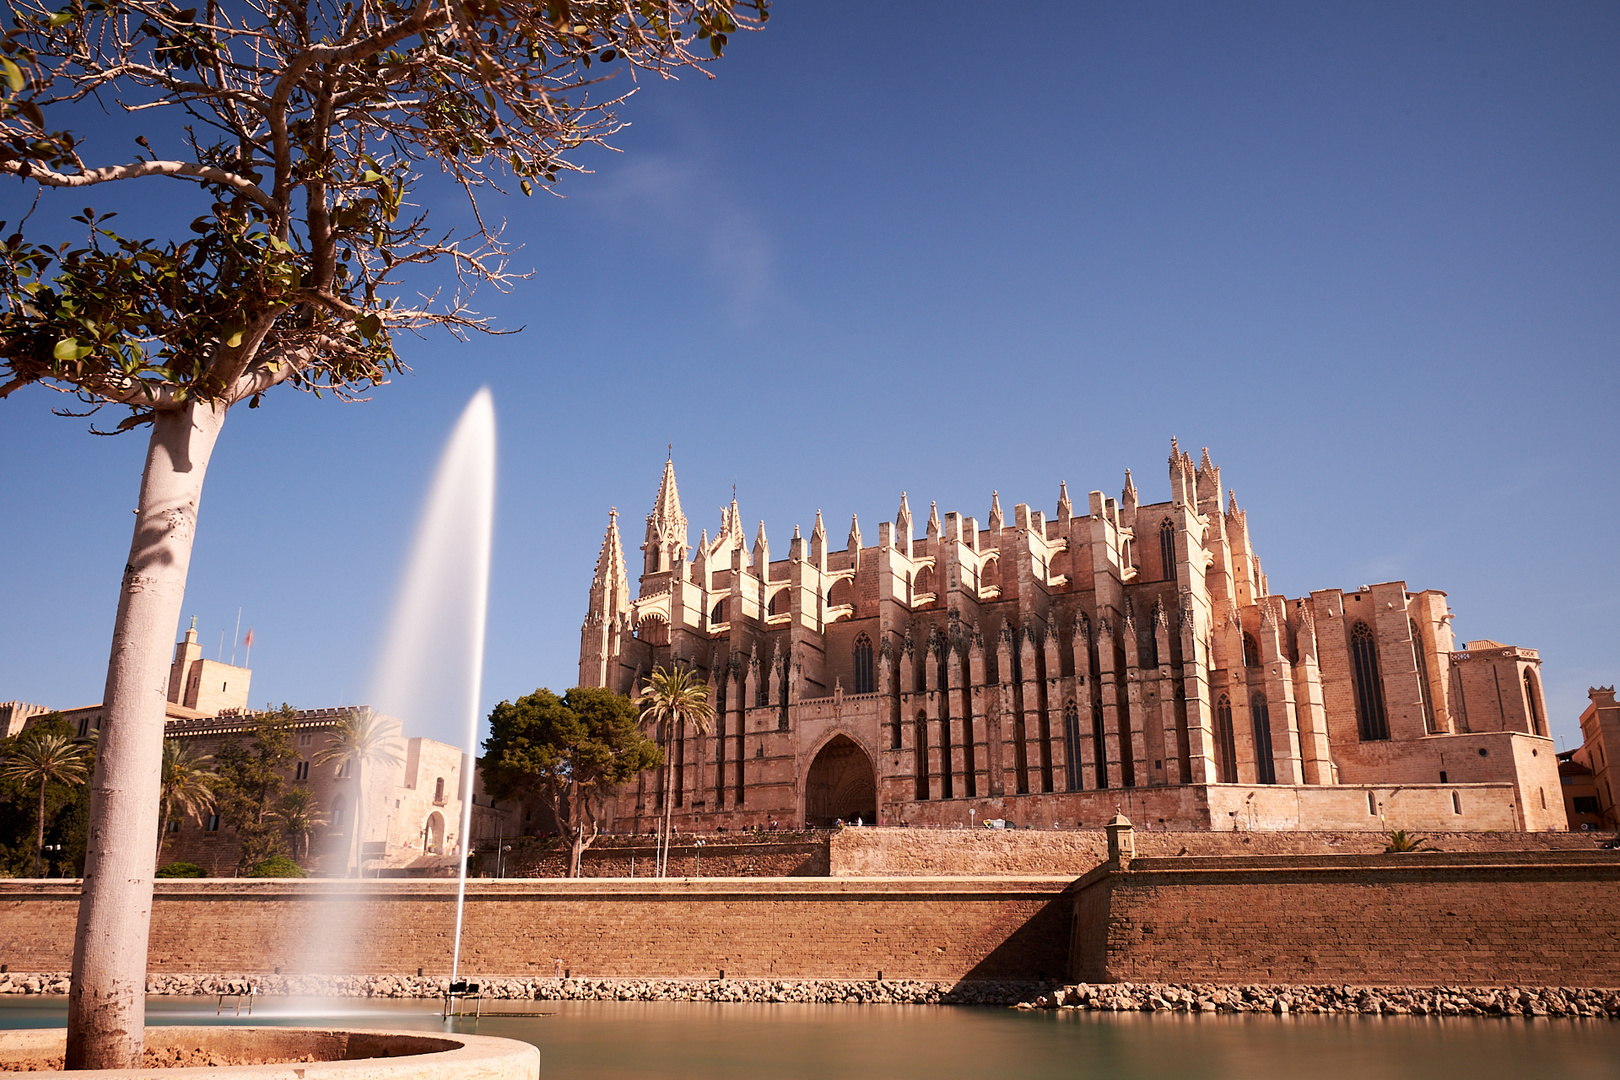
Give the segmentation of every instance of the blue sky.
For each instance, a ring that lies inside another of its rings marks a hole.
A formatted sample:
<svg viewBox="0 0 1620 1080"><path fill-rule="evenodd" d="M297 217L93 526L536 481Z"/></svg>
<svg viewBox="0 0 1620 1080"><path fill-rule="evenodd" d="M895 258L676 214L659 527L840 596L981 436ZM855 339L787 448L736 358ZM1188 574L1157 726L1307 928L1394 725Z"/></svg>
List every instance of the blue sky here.
<svg viewBox="0 0 1620 1080"><path fill-rule="evenodd" d="M1116 494L1130 466L1145 500L1165 499L1168 439L1209 449L1244 507L1273 591L1290 595L1393 579L1449 592L1459 634L1540 648L1555 731L1571 746L1587 686L1620 677L1616 406L1620 396L1620 7L1613 5L868 4L779 0L764 34L738 36L710 79L648 85L624 110L632 126L559 194L501 203L534 278L480 305L522 334L461 344L439 336L405 346L414 371L357 406L280 391L230 417L208 477L186 604L212 654L240 608L255 631L253 700L317 707L361 699L437 452L476 388L491 386L500 427L498 499L485 697L488 703L575 679L580 621L609 505L621 508L632 557L671 442L694 541L736 485L745 521L781 543L822 508L838 541L856 512L869 539L906 489L920 515L931 501L984 519L991 492L1052 511L1060 482ZM36 390L0 403L7 573L0 595L0 696L66 707L98 700L144 446L142 437L96 438ZM0 187L0 218L20 212L20 187ZM173 198L178 185L152 180L140 199ZM126 202L126 222L154 203Z"/></svg>

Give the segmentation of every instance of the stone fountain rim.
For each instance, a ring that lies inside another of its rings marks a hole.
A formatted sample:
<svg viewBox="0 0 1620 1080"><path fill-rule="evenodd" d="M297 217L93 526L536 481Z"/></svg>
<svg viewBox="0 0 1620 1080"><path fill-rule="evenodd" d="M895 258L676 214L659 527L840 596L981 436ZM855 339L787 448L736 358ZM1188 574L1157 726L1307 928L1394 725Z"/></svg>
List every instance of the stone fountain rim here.
<svg viewBox="0 0 1620 1080"><path fill-rule="evenodd" d="M411 1050L411 1044L430 1044L417 1053L307 1062L293 1061L248 1065L98 1070L92 1075L109 1080L162 1077L185 1078L206 1076L215 1080L462 1080L499 1077L503 1080L539 1080L540 1050L528 1042L480 1035L397 1030L262 1026L161 1026L147 1027L147 1045L166 1045L185 1039L195 1045L216 1038L239 1042L250 1037L273 1035L279 1039L311 1045L320 1040L359 1036L368 1040L395 1041L397 1049ZM0 1029L0 1060L24 1054L53 1056L64 1052L66 1028ZM40 1080L91 1075L88 1071L46 1070L19 1074Z"/></svg>

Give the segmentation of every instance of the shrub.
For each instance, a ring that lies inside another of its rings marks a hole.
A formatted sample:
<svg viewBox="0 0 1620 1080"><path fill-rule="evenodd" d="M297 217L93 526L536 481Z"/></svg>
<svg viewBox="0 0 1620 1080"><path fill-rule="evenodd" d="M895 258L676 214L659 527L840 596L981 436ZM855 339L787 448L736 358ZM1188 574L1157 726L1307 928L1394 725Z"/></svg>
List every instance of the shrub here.
<svg viewBox="0 0 1620 1080"><path fill-rule="evenodd" d="M282 854L262 861L253 866L246 876L258 878L303 878L308 876L307 871L290 858Z"/></svg>
<svg viewBox="0 0 1620 1080"><path fill-rule="evenodd" d="M159 867L155 872L155 878L203 878L207 876L203 868L193 863L178 861Z"/></svg>
<svg viewBox="0 0 1620 1080"><path fill-rule="evenodd" d="M1424 841L1415 835L1409 835L1403 830L1394 830L1389 835L1389 841L1385 849L1385 853L1405 853L1418 851Z"/></svg>

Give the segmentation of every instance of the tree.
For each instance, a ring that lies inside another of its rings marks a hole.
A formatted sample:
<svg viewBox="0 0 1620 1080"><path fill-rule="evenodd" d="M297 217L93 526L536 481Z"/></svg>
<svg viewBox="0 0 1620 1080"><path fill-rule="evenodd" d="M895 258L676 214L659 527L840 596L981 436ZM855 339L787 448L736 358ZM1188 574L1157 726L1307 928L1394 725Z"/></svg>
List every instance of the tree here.
<svg viewBox="0 0 1620 1080"><path fill-rule="evenodd" d="M490 737L484 741L485 756L480 762L486 790L495 800L535 796L543 798L572 845L567 877L579 877L582 855L598 835L603 803L618 787L664 760L656 745L640 733L635 705L626 697L603 688L574 687L560 698L544 687L513 702L501 701L490 714Z"/></svg>
<svg viewBox="0 0 1620 1080"><path fill-rule="evenodd" d="M8 778L38 789L37 834L33 876L39 877L44 845L47 787L53 783L76 785L83 783L88 773L87 750L58 733L30 733L18 738L3 766L4 775Z"/></svg>
<svg viewBox="0 0 1620 1080"><path fill-rule="evenodd" d="M331 732L329 745L315 754L313 760L316 765L336 763L341 766L352 765L356 784L354 841L356 874L363 875L363 832L365 797L364 768L367 764L397 766L403 761L397 751L400 722L393 718L383 716L368 708L350 710ZM344 874L348 872L346 847Z"/></svg>
<svg viewBox="0 0 1620 1080"><path fill-rule="evenodd" d="M673 742L683 734L689 722L699 734L707 734L715 711L709 701L709 687L688 668L655 666L636 702L642 706L641 717L643 723L656 732L655 738L664 752L664 781L661 794L663 811L660 827L657 876L666 876L673 800Z"/></svg>
<svg viewBox="0 0 1620 1080"><path fill-rule="evenodd" d="M238 867L241 872L266 859L286 853L279 832L270 817L285 786L285 771L299 756L292 745L289 723L294 710L284 704L279 711L254 714L248 720L253 737L246 746L235 736L225 739L214 757L216 778L213 788L215 806L224 823L236 833L241 844Z"/></svg>
<svg viewBox="0 0 1620 1080"><path fill-rule="evenodd" d="M327 824L328 819L321 811L313 792L305 785L296 785L281 797L274 814L281 823L292 844L292 855L295 860L304 860L308 857L311 837L314 830Z"/></svg>
<svg viewBox="0 0 1620 1080"><path fill-rule="evenodd" d="M162 780L160 792L161 818L157 842L158 848L157 858L161 858L161 848L171 819L177 810L194 819L213 808L214 800L213 786L219 777L207 767L213 760L211 755L201 754L178 739L166 739L163 747Z"/></svg>
<svg viewBox="0 0 1620 1080"><path fill-rule="evenodd" d="M159 0L9 0L10 24L0 36L0 169L35 190L80 189L152 178L192 198L198 211L185 240L121 237L87 207L82 245L14 234L0 242L0 400L30 385L63 392L88 408L124 412L116 431L150 424L149 445L115 620L104 700L106 739L95 788L69 1005L68 1068L138 1068L145 1032L143 986L153 867L145 840L157 826L168 649L177 628L205 470L229 409L283 384L352 399L401 368L395 336L437 325L459 333L492 328L468 306L477 284L511 288L510 251L479 197L513 183L526 194L580 167L574 153L619 131L618 108L629 94L602 87L615 68L665 77L720 55L731 33L763 23L765 0L380 0L257 0L184 8ZM437 169L471 201L473 227L464 235L435 231L411 198L426 170ZM95 146L56 124L62 111L89 105L122 110L130 122L105 132L140 147ZM408 302L424 267L438 263L454 272L454 287Z"/></svg>

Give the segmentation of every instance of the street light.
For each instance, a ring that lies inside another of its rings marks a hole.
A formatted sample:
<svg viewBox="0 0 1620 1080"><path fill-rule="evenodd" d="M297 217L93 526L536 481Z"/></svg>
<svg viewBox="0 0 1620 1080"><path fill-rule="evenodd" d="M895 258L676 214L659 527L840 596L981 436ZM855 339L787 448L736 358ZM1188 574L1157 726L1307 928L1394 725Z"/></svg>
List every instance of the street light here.
<svg viewBox="0 0 1620 1080"><path fill-rule="evenodd" d="M51 844L43 846L42 850L49 855L58 855L65 849L62 844ZM47 857L45 865L45 876L49 878L50 870L50 858Z"/></svg>
<svg viewBox="0 0 1620 1080"><path fill-rule="evenodd" d="M701 848L706 841L698 837L695 841L696 878L701 878Z"/></svg>
<svg viewBox="0 0 1620 1080"><path fill-rule="evenodd" d="M512 845L505 845L498 848L497 872L496 877L498 879L502 877L502 867L504 854L512 850Z"/></svg>

